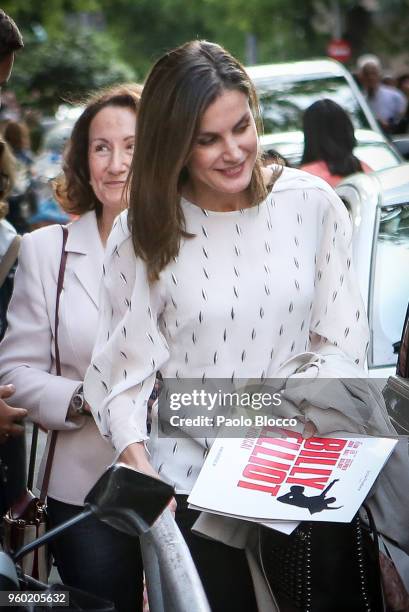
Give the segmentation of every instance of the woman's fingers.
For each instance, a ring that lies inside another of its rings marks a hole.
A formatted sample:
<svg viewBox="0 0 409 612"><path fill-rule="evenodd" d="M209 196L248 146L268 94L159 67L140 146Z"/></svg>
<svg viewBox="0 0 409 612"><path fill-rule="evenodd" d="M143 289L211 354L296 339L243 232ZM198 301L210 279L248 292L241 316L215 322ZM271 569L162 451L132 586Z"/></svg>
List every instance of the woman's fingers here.
<svg viewBox="0 0 409 612"><path fill-rule="evenodd" d="M168 505L168 509L172 512L173 516L174 518L175 516L175 515L177 507L177 503L175 498L173 496Z"/></svg>
<svg viewBox="0 0 409 612"><path fill-rule="evenodd" d="M304 426L304 429L302 434L305 439L311 438L317 434L317 429L315 425L312 421L307 421Z"/></svg>
<svg viewBox="0 0 409 612"><path fill-rule="evenodd" d="M22 419L27 416L27 410L10 406L0 398L0 432L2 441L10 435L19 435L24 432L24 428L15 422ZM10 395L14 392L14 388L9 394ZM4 393L2 397L5 397Z"/></svg>
<svg viewBox="0 0 409 612"><path fill-rule="evenodd" d="M6 385L0 385L0 398L6 398L6 399L10 397L14 394L15 390L15 389L14 385L10 384Z"/></svg>
<svg viewBox="0 0 409 612"><path fill-rule="evenodd" d="M25 431L24 426L15 423L10 426L9 432L8 432L10 436L15 436L22 435L24 432Z"/></svg>

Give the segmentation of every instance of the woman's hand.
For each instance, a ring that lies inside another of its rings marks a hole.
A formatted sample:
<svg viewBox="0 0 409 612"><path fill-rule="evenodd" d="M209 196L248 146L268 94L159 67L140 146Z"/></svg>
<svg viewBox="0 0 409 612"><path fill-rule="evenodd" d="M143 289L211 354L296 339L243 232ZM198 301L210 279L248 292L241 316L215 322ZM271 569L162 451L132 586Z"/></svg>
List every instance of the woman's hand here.
<svg viewBox="0 0 409 612"><path fill-rule="evenodd" d="M6 399L14 395L15 389L13 385L2 385L0 388L0 443L5 441L10 436L16 436L24 433L24 427L16 422L27 416L27 410L10 406L2 399Z"/></svg>
<svg viewBox="0 0 409 612"><path fill-rule="evenodd" d="M316 427L315 424L311 421L306 421L304 425L304 428L302 434L303 438L308 439L315 436L318 432Z"/></svg>
<svg viewBox="0 0 409 612"><path fill-rule="evenodd" d="M152 466L149 461L143 442L137 442L129 445L121 454L118 459L118 462L121 462L141 472L158 479L161 480L160 476ZM173 497L167 506L174 516L176 511L177 503L174 497Z"/></svg>

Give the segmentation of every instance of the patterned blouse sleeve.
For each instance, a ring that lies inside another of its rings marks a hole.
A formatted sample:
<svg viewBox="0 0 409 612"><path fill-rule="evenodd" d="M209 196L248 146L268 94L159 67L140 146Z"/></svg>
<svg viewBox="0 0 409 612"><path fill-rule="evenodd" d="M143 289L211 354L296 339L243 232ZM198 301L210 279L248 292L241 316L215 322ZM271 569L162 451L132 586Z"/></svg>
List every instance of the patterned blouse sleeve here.
<svg viewBox="0 0 409 612"><path fill-rule="evenodd" d="M304 417L314 423L318 431L323 434L335 431L366 432L369 424L374 420L372 394L367 382L364 368L369 334L366 314L352 263L352 225L345 207L335 194L320 189L317 196L323 200L319 219L319 237L316 255L315 284L310 324L310 351L317 355L310 365L291 376L287 384L286 396L300 407Z"/></svg>
<svg viewBox="0 0 409 612"><path fill-rule="evenodd" d="M369 334L366 314L352 260L352 225L346 209L336 194L319 190L323 202L321 217L318 221L321 225L319 243L316 254L315 286L310 329L310 350L323 354L342 353L350 361L364 369Z"/></svg>
<svg viewBox="0 0 409 612"><path fill-rule="evenodd" d="M135 258L131 239L126 224L125 214L118 218L107 244L100 300L100 314L98 332L91 363L87 371L84 382L85 397L90 406L101 434L112 442L117 458L130 443L147 440L147 403L155 383L156 372L168 358L168 347L157 326L158 307L153 298L143 262Z"/></svg>

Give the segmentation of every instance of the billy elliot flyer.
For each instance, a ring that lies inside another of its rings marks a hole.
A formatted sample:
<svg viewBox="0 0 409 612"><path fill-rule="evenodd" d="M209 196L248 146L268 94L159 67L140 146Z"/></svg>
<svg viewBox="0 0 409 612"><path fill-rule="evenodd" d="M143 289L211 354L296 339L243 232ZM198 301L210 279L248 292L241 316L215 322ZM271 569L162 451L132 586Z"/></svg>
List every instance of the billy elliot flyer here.
<svg viewBox="0 0 409 612"><path fill-rule="evenodd" d="M259 522L278 521L319 521L350 522L365 498L396 444L397 439L385 438L348 436L333 437L323 436L305 439L296 431L274 427L258 427L250 426L242 437L224 439L222 429L214 442L188 500L191 507L198 509Z"/></svg>

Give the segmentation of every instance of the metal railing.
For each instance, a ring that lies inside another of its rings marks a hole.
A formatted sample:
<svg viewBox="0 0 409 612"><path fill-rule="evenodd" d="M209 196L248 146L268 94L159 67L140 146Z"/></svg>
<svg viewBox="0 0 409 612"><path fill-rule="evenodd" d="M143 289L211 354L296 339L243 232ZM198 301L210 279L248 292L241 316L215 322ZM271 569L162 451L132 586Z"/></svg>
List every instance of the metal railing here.
<svg viewBox="0 0 409 612"><path fill-rule="evenodd" d="M186 543L176 523L170 510L166 509L149 530L141 535L140 539L145 573L150 612L210 612L210 608L200 579Z"/></svg>

